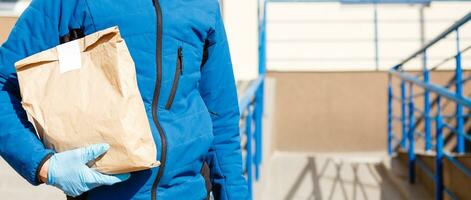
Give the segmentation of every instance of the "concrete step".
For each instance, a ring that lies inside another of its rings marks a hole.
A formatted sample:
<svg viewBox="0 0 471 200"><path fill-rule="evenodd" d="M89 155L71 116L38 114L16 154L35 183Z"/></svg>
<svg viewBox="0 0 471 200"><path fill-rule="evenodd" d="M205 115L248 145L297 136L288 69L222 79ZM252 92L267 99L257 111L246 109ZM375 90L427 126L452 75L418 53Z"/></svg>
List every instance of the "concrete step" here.
<svg viewBox="0 0 471 200"><path fill-rule="evenodd" d="M26 181L9 166L4 160L0 158L0 200L23 200L27 199L44 200L64 200L65 196L63 192L51 186L46 185L34 186L31 185Z"/></svg>
<svg viewBox="0 0 471 200"><path fill-rule="evenodd" d="M408 157L407 152L400 151L387 162L384 162L384 166L393 178L397 179L398 188L405 188L409 196L409 199L423 199L434 198L435 188L435 182L434 178L435 168L435 161L436 157L434 152L428 152L416 151L416 165L415 169L416 175L416 184L408 184L408 171L407 167ZM443 159L443 183L447 190L444 196L445 199L451 199L450 195L454 196L454 199L471 199L471 190L468 189L471 182L471 178L458 167L447 159ZM457 154L448 152L447 154L454 158L455 161L460 163L464 168L471 169L471 154Z"/></svg>
<svg viewBox="0 0 471 200"><path fill-rule="evenodd" d="M393 157L394 158L388 158L382 161L380 165L378 165L378 171L382 174L387 175L385 176L400 193L403 199L414 200L422 200L433 199L433 195L421 184L410 184L408 181L408 171L406 166L397 158Z"/></svg>

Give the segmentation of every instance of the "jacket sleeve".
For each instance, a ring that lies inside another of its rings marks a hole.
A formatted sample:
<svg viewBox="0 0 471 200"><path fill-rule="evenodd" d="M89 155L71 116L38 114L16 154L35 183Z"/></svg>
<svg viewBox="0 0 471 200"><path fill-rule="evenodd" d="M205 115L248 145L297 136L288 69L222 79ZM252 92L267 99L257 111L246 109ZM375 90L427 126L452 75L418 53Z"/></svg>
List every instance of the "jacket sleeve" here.
<svg viewBox="0 0 471 200"><path fill-rule="evenodd" d="M211 30L208 37L206 50L207 54L207 58L202 67L202 76L200 86L200 91L209 111L211 114L213 125L214 140L208 156L209 164L211 173L212 191L216 199L230 200L247 199L248 197L247 183L243 175L241 151L240 146L239 123L239 113L237 93L228 45L224 27L219 9L216 13L215 26L214 30Z"/></svg>
<svg viewBox="0 0 471 200"><path fill-rule="evenodd" d="M12 30L8 39L0 48L0 155L23 177L29 182L34 185L38 185L37 174L38 169L42 164L54 151L46 149L36 135L32 126L27 120L26 114L21 105L21 98L14 63L28 56L55 46L59 43L60 32L67 33L70 26L81 23L83 13L77 16L72 16L73 11L78 8L78 4L64 4L59 0L34 0L23 13Z"/></svg>

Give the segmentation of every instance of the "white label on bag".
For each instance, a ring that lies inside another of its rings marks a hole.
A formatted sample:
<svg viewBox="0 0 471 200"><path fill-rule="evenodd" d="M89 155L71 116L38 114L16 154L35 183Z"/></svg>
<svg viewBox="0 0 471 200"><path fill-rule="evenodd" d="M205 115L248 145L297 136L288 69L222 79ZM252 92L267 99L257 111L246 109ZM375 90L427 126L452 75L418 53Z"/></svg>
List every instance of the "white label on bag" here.
<svg viewBox="0 0 471 200"><path fill-rule="evenodd" d="M57 46L58 57L59 61L59 69L60 73L63 73L81 68L81 54L80 47L77 39L73 41L69 42Z"/></svg>

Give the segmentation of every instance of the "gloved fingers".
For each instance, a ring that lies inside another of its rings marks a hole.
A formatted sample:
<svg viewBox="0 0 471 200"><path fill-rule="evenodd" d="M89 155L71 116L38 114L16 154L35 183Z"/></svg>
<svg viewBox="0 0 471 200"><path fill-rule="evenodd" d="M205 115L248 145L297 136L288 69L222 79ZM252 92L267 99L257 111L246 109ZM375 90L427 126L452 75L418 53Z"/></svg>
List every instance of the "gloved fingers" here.
<svg viewBox="0 0 471 200"><path fill-rule="evenodd" d="M104 143L101 144L96 144L88 146L89 147L82 148L81 161L85 164L89 162L90 161L94 160L103 154L107 152L111 145Z"/></svg>
<svg viewBox="0 0 471 200"><path fill-rule="evenodd" d="M113 175L109 175L103 174L94 170L92 170L93 178L94 178L96 183L100 185L113 185L113 184L128 180L130 177L130 173L119 174Z"/></svg>

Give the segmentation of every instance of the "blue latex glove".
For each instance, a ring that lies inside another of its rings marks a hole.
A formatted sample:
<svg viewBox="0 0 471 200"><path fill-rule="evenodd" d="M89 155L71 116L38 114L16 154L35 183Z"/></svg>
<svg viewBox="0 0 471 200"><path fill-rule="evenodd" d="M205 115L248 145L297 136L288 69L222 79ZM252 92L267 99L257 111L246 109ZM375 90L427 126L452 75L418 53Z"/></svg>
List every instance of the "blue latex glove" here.
<svg viewBox="0 0 471 200"><path fill-rule="evenodd" d="M110 185L127 180L131 174L107 175L100 173L95 170L88 167L87 163L97 158L109 149L109 144L95 144L87 147L63 152L55 154L49 159L47 184L54 186L60 189L70 196L75 197L89 190L102 185Z"/></svg>

